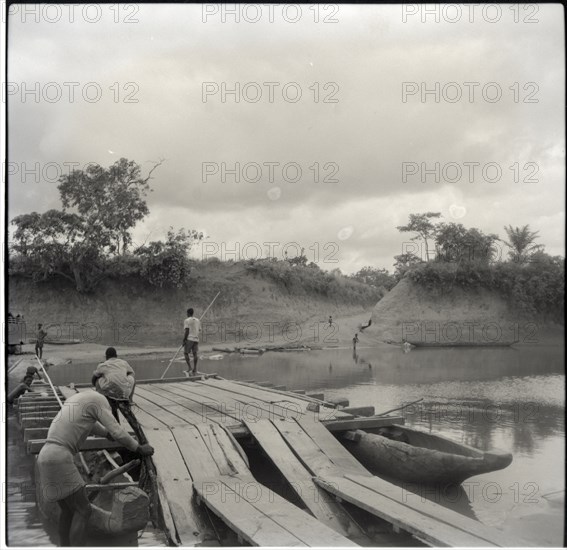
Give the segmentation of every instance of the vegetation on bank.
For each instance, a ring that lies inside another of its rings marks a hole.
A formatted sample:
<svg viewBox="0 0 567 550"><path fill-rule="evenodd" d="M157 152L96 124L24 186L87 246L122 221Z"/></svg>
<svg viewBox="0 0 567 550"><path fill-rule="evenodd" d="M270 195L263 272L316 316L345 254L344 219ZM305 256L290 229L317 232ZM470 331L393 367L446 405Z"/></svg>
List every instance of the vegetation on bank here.
<svg viewBox="0 0 567 550"><path fill-rule="evenodd" d="M411 214L408 225L397 228L403 232L413 232L417 234L413 239L425 243L427 238L435 247L427 253L425 259L413 253L396 256L396 278L405 276L432 293L445 293L454 288L471 289L483 288L497 292L504 297L518 310L527 315L539 315L556 322L562 322L564 314L564 257L545 254L543 245L534 243L539 233L531 231L528 225L520 228L506 227L507 240L503 240L494 234L485 234L477 228L466 229L462 224L450 223L432 223L432 219L439 217L439 213ZM502 257L501 242L508 248L506 259Z"/></svg>

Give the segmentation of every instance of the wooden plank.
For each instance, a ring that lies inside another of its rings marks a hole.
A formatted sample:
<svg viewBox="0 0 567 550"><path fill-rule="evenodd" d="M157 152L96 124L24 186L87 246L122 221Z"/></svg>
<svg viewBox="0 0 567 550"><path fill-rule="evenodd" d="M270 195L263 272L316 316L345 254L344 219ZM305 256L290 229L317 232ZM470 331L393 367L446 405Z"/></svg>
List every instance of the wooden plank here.
<svg viewBox="0 0 567 550"><path fill-rule="evenodd" d="M215 433L211 426L200 423L194 427L201 433L202 438L218 468L219 468L221 475L233 475L238 473L236 469L231 462L228 461L218 441Z"/></svg>
<svg viewBox="0 0 567 550"><path fill-rule="evenodd" d="M348 450L320 423L306 417L296 419L300 427L304 429L311 438L338 468L344 471L355 473L365 476L371 476L370 472L360 464Z"/></svg>
<svg viewBox="0 0 567 550"><path fill-rule="evenodd" d="M176 427L184 427L187 425L187 421L180 416L171 411L170 408L165 408L155 403L152 399L152 394L150 393L146 394L142 389L138 393L138 388L136 388L137 392L136 404L141 409L155 418L158 419L169 428ZM145 397L148 395L149 399Z"/></svg>
<svg viewBox="0 0 567 550"><path fill-rule="evenodd" d="M375 406L361 406L359 407L350 407L342 409L345 412L358 416L370 417L375 415Z"/></svg>
<svg viewBox="0 0 567 550"><path fill-rule="evenodd" d="M306 396L320 401L324 401L324 394L322 393L306 393Z"/></svg>
<svg viewBox="0 0 567 550"><path fill-rule="evenodd" d="M220 471L213 457L209 448L204 441L200 431L195 426L188 426L187 428L172 431L179 449L195 485L198 482L203 479L213 479L220 476Z"/></svg>
<svg viewBox="0 0 567 550"><path fill-rule="evenodd" d="M221 425L210 424L210 429L214 435L218 445L225 458L231 467L241 478L246 477L253 478L249 468L248 460L244 451L236 441L228 435L228 431Z"/></svg>
<svg viewBox="0 0 567 550"><path fill-rule="evenodd" d="M399 487L375 476L369 479L355 475L346 474L346 478L358 484L367 487L385 498L401 503L407 507L431 518L436 521L458 529L480 538L492 545L507 547L526 546L527 542L515 539L495 529L422 497L407 490L405 492L405 498Z"/></svg>
<svg viewBox="0 0 567 550"><path fill-rule="evenodd" d="M206 405L203 401L199 401L197 395L192 395L196 399L191 399L185 391L171 385L159 387L155 386L148 386L144 389L154 394L153 401L168 407L172 407L175 412L191 419L191 423L195 424L201 422L207 423L212 420L218 422L225 422L229 425L237 425L241 422L235 417L220 411L213 407Z"/></svg>
<svg viewBox="0 0 567 550"><path fill-rule="evenodd" d="M246 502L255 508L257 517L261 514L267 514L270 519L296 537L304 544L311 547L334 547L338 546L345 547L356 547L357 545L342 535L318 521L310 515L260 484L251 491L250 485L235 477L222 476L221 480L225 487L240 495L242 502ZM272 540L271 545L280 544Z"/></svg>
<svg viewBox="0 0 567 550"><path fill-rule="evenodd" d="M382 495L365 486L343 477L336 477L315 478L315 482L333 494L387 521L399 529L403 529L430 545L435 546L478 547L495 546L489 542L445 524L391 499L386 498ZM364 477L365 482L369 481Z"/></svg>
<svg viewBox="0 0 567 550"><path fill-rule="evenodd" d="M270 421L266 420L259 421L247 424L248 429L271 459L297 495L317 519L337 532L345 536L350 534L359 536L363 533L341 506L333 500L318 486L314 483L311 475L299 461L280 434Z"/></svg>
<svg viewBox="0 0 567 550"><path fill-rule="evenodd" d="M182 546L194 546L205 541L215 541L220 543L214 534L213 528L197 507L193 497L193 481L191 477L172 431L166 429L150 430L147 435L149 443L153 446L155 451L152 458L161 481L179 540Z"/></svg>
<svg viewBox="0 0 567 550"><path fill-rule="evenodd" d="M329 420L321 419L322 424L331 432L337 432L350 430L363 429L361 430L389 426L395 424L399 424L403 425L405 422L405 418L396 416L387 417L373 416L375 417L360 418L356 418L349 420Z"/></svg>
<svg viewBox="0 0 567 550"><path fill-rule="evenodd" d="M250 420L254 418L272 418L276 416L300 414L298 407L293 407L289 409L285 409L275 404L270 404L259 400L255 400L249 396L233 393L229 390L222 388L207 385L206 383L196 383L198 384L187 385L180 389L188 395L207 404L218 411L235 417L240 421L244 418Z"/></svg>
<svg viewBox="0 0 567 550"><path fill-rule="evenodd" d="M38 411L56 411L58 412L61 407L56 401L52 403L39 402L41 403L29 403L23 404L18 406L18 414L27 413Z"/></svg>
<svg viewBox="0 0 567 550"><path fill-rule="evenodd" d="M31 428L49 427L52 422L52 418L32 417L30 418L25 418L21 420L20 425L22 429Z"/></svg>
<svg viewBox="0 0 567 550"><path fill-rule="evenodd" d="M278 391L274 389L263 389L256 386L237 381L231 381L217 378L202 382L217 383L219 387L225 387L236 393L242 393L248 396L252 396L270 403L285 401L289 401L298 404L300 410L306 410L308 402L320 403L321 409L329 419L343 419L352 418L353 416L347 413L340 411L333 407L327 407L328 403L321 404L318 400L290 392ZM239 390L237 386L244 386L247 390Z"/></svg>
<svg viewBox="0 0 567 550"><path fill-rule="evenodd" d="M296 422L290 421L274 421L273 424L296 454L301 462L312 475L340 475L340 471L334 463L325 454Z"/></svg>
<svg viewBox="0 0 567 550"><path fill-rule="evenodd" d="M15 407L19 409L21 407L25 405L36 404L43 404L47 405L54 404L59 404L59 403L56 397L48 398L50 397L27 397L21 396L15 403Z"/></svg>
<svg viewBox="0 0 567 550"><path fill-rule="evenodd" d="M307 546L294 535L279 525L264 512L260 512L241 497L239 493L235 493L218 478L208 480L204 479L199 483L195 485L195 489L204 503L234 531L243 539L255 546L270 546L303 547Z"/></svg>
<svg viewBox="0 0 567 550"><path fill-rule="evenodd" d="M313 413L307 411L306 408L308 404L295 401L291 399L281 399L276 395L276 400L266 401L267 398L272 398L275 396L263 394L263 390L255 390L251 387L238 392L234 391L234 385L226 385L224 380L207 380L194 385L198 387L195 391L219 400L227 405L236 409L240 410L241 418L251 421L252 417L261 418L266 418L270 420L277 418L292 418L303 415L313 415ZM334 410L331 410L331 414L334 414Z"/></svg>
<svg viewBox="0 0 567 550"><path fill-rule="evenodd" d="M79 450L82 451L123 448L123 445L116 441L109 441L108 439L99 437L88 437L81 445ZM31 439L27 441L27 454L38 454L46 442L46 439Z"/></svg>

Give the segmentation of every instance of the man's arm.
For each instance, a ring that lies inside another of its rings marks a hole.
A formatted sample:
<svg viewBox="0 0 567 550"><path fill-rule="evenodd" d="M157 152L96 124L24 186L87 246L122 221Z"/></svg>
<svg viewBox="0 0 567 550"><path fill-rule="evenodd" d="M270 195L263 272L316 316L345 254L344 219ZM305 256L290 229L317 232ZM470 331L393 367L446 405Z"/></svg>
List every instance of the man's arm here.
<svg viewBox="0 0 567 550"><path fill-rule="evenodd" d="M131 450L136 452L139 446L138 442L128 434L124 428L119 424L112 415L110 408L93 407L95 419L106 429L106 433L101 433L100 428L93 428L91 432L96 429L100 435L106 436L110 434L112 438Z"/></svg>
<svg viewBox="0 0 567 550"><path fill-rule="evenodd" d="M187 341L189 334L189 327L185 328L183 341L182 344L184 345Z"/></svg>

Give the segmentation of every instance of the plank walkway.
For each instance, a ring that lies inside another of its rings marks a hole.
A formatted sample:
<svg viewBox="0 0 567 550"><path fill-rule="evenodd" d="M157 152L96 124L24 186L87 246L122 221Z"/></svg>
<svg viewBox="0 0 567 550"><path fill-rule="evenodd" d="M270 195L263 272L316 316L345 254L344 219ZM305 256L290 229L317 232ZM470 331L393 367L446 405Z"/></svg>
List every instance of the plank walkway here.
<svg viewBox="0 0 567 550"><path fill-rule="evenodd" d="M153 459L157 469L159 494L169 535L174 544L185 546L219 544L218 535L205 510L209 509L236 533L240 539L252 545L263 546L369 546L373 543L341 503L345 501L391 523L395 530L402 530L431 546L524 546L521 542L510 540L497 531L432 502L413 502L404 496L400 488L371 474L343 447L330 430L399 423L399 418L357 417L350 413L329 407L325 402L304 395L215 378L201 380L142 383L136 385L134 412L155 452ZM235 438L244 434L254 438L286 480L306 509L298 508L256 480L250 470L247 457ZM44 440L38 440L57 411L50 394L50 398L26 397L21 400L20 418L23 426L30 414L35 416L25 435L32 452L38 452ZM90 448L106 448L100 438L88 438L85 444ZM71 389L61 387L62 397L68 397L77 391L92 391L85 388Z"/></svg>

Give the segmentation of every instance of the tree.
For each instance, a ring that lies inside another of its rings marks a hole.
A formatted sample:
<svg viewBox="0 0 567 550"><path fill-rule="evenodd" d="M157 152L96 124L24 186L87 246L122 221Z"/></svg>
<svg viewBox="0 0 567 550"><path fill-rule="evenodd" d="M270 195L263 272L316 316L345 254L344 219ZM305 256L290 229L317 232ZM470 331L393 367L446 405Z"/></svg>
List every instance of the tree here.
<svg viewBox="0 0 567 550"><path fill-rule="evenodd" d="M436 225L430 220L441 217L441 213L437 212L428 212L421 214L409 214L409 223L404 226L398 226L397 229L401 232L414 232L418 234L410 240L424 239L426 261L429 261L429 254L428 239L431 239L435 235Z"/></svg>
<svg viewBox="0 0 567 550"><path fill-rule="evenodd" d="M74 208L89 225L102 228L109 233L112 241L109 252L124 253L131 242L130 230L150 212L145 199L150 188L148 183L153 172L164 161L156 162L144 179L141 175L141 167L133 161L122 158L106 169L94 164L90 165L84 170L75 170L68 175L61 176L58 188L64 209Z"/></svg>
<svg viewBox="0 0 567 550"><path fill-rule="evenodd" d="M204 236L202 232L181 229L175 232L171 226L168 231L166 241L153 241L136 249L134 253L142 258L143 262L142 275L152 286L163 287L181 287L187 282L190 271L190 266L188 256L189 251L194 242L202 240Z"/></svg>
<svg viewBox="0 0 567 550"><path fill-rule="evenodd" d="M35 212L18 216L11 221L16 227L13 239L12 250L21 255L20 261L25 264L26 269L36 281L48 279L51 275L59 275L73 282L79 292L91 291L104 273L106 262L103 252L104 248L110 244L110 235L99 225L90 225L79 215L53 209L41 214Z"/></svg>
<svg viewBox="0 0 567 550"><path fill-rule="evenodd" d="M155 163L146 177L142 179L140 165L122 158L107 169L92 164L85 170L79 170L60 177L58 188L64 210L50 210L42 214L35 212L15 217L11 222L16 228L11 250L19 256L9 259L20 266L20 272L29 273L36 280L44 280L54 275L59 275L74 282L76 289L80 292L90 292L106 274L112 256L126 251L131 241L130 230L150 212L144 199L148 191L151 175L161 162Z"/></svg>
<svg viewBox="0 0 567 550"><path fill-rule="evenodd" d="M510 224L508 227L504 227L508 237L508 241L503 241L509 248L510 246L509 256L511 260L520 264L524 264L530 261L530 257L534 254L543 250L544 246L534 244L536 239L539 237L539 233L530 231L529 225L526 225L521 228L517 227L513 228Z"/></svg>
<svg viewBox="0 0 567 550"><path fill-rule="evenodd" d="M396 283L396 278L385 269L381 268L377 269L370 266L366 266L350 277L361 282L377 288L383 287L387 290L390 290Z"/></svg>
<svg viewBox="0 0 567 550"><path fill-rule="evenodd" d="M471 262L490 263L494 257L495 249L495 244L500 238L495 234L485 234L476 228L467 229L461 224L452 223L439 223L436 229L435 239L438 261L455 262L459 263L465 261Z"/></svg>
<svg viewBox="0 0 567 550"><path fill-rule="evenodd" d="M394 256L394 259L397 261L393 264L395 269L394 276L397 282L402 279L406 272L414 266L419 264L423 262L419 257L412 253L405 253L400 255Z"/></svg>

